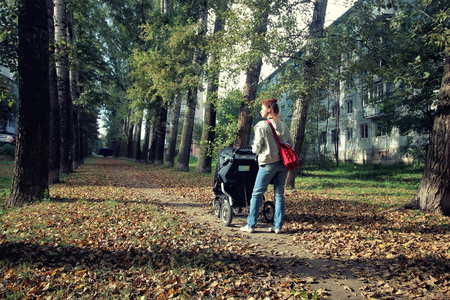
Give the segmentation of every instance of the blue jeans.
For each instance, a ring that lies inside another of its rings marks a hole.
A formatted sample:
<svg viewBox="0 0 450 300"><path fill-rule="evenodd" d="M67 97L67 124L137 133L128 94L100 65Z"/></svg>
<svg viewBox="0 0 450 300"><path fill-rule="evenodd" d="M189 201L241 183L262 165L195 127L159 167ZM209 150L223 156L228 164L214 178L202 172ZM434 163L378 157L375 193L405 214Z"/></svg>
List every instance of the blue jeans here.
<svg viewBox="0 0 450 300"><path fill-rule="evenodd" d="M275 207L275 211L273 227L275 229L281 229L283 225L283 219L285 212L285 206L284 187L288 172L281 161L273 163L259 166L259 168L254 187L250 204L250 211L247 220L247 225L252 228L255 228L259 212L259 208L262 202L263 196L266 191L269 184L272 180L274 187Z"/></svg>

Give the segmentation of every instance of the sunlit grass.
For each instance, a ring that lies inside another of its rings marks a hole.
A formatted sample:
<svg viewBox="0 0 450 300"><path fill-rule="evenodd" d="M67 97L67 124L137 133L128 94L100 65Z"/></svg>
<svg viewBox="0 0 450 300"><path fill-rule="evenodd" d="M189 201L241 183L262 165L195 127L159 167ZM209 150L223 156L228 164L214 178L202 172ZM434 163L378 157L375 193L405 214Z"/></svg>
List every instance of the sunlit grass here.
<svg viewBox="0 0 450 300"><path fill-rule="evenodd" d="M340 164L339 167L328 170L305 171L301 177L296 178L296 188L301 190L308 191L338 199L360 201L370 203L384 201L391 204L398 203L398 204L405 203L413 197L419 186L423 169L407 165L364 165Z"/></svg>

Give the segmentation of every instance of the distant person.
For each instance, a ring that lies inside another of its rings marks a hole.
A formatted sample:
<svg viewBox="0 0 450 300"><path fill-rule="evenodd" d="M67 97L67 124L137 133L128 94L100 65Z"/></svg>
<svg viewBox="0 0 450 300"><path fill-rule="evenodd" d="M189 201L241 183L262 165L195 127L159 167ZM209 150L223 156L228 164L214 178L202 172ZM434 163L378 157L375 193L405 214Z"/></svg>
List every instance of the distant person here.
<svg viewBox="0 0 450 300"><path fill-rule="evenodd" d="M271 128L265 119L257 123L254 128L254 138L252 146L252 152L258 155L258 163L259 167L250 203L250 211L247 220L247 225L240 228L241 231L250 232L254 232L257 222L259 212L259 208L262 202L263 196L267 189L269 183L273 182L274 187L275 205L275 212L273 226L269 228L270 232L280 233L283 225L283 219L285 212L285 206L284 187L288 172L280 158L278 146ZM279 137L280 143L288 143L292 145L293 141L288 126L279 118L279 107L277 103L277 99L271 99L263 100L260 113L262 117L270 121Z"/></svg>

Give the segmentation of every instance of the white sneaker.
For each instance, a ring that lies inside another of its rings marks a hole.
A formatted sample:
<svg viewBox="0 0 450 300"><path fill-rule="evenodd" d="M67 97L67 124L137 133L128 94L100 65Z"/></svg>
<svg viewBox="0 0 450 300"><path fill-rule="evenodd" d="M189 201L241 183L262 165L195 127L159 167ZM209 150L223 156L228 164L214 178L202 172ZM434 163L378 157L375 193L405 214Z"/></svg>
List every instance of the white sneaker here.
<svg viewBox="0 0 450 300"><path fill-rule="evenodd" d="M246 232L250 232L250 233L254 232L255 229L250 227L247 225L242 227L241 226L240 230Z"/></svg>
<svg viewBox="0 0 450 300"><path fill-rule="evenodd" d="M280 229L276 228L274 229L273 227L269 227L269 232L273 232L277 234L278 234L282 231Z"/></svg>

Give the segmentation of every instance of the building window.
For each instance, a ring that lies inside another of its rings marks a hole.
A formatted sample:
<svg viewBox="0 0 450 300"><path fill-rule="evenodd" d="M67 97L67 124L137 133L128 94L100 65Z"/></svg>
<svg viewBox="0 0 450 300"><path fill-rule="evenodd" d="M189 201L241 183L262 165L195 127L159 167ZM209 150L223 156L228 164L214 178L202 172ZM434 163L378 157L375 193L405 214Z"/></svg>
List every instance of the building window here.
<svg viewBox="0 0 450 300"><path fill-rule="evenodd" d="M387 134L387 132L382 129L380 125L379 127L379 125L377 122L376 127L377 127L376 134L377 137L386 136Z"/></svg>
<svg viewBox="0 0 450 300"><path fill-rule="evenodd" d="M378 98L381 98L384 94L384 83L379 83L374 86L374 91L372 92L371 99L377 98L375 99L381 100Z"/></svg>
<svg viewBox="0 0 450 300"><path fill-rule="evenodd" d="M347 131L347 141L352 141L353 139L353 128L348 128Z"/></svg>
<svg viewBox="0 0 450 300"><path fill-rule="evenodd" d="M331 142L333 143L337 143L338 141L338 132L336 130L332 130L331 133Z"/></svg>
<svg viewBox="0 0 450 300"><path fill-rule="evenodd" d="M347 102L346 100L346 105L347 113L349 114L353 113L353 102L352 100L348 100Z"/></svg>
<svg viewBox="0 0 450 300"><path fill-rule="evenodd" d="M386 88L386 92L390 92L391 91L391 87L389 83L385 82L375 83L372 90L364 89L362 94L361 101L361 105L364 106L369 104L370 102L375 101L381 101L381 99L385 93L385 86Z"/></svg>
<svg viewBox="0 0 450 300"><path fill-rule="evenodd" d="M362 124L360 128L361 128L361 139L368 139L368 125L366 124Z"/></svg>
<svg viewBox="0 0 450 300"><path fill-rule="evenodd" d="M326 142L326 132L324 131L320 133L319 138L319 144L325 144Z"/></svg>
<svg viewBox="0 0 450 300"><path fill-rule="evenodd" d="M332 117L335 118L337 116L338 112L338 107L336 104L334 107L333 105L332 112Z"/></svg>
<svg viewBox="0 0 450 300"><path fill-rule="evenodd" d="M361 96L361 106L363 107L367 105L369 101L369 92L365 89L364 89Z"/></svg>

